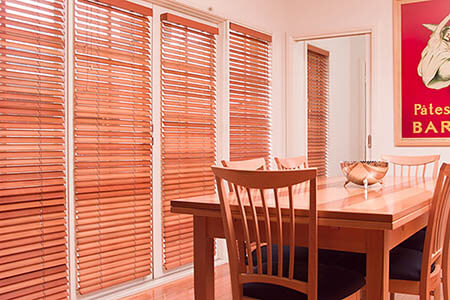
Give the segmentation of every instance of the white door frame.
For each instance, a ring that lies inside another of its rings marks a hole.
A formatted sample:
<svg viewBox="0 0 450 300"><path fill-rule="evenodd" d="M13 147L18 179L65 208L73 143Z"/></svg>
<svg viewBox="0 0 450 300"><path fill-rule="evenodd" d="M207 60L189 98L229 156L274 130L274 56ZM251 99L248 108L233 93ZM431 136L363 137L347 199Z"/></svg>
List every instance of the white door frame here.
<svg viewBox="0 0 450 300"><path fill-rule="evenodd" d="M374 30L371 28L332 33L294 37L287 34L286 41L286 59L287 97L287 102L295 100L289 98L292 94L292 89L294 85L294 72L292 67L291 67L293 59L293 45L297 42L343 37L360 36L367 36L366 41L365 88L365 160L372 160L372 154L373 145L372 136L372 110L373 88L373 81L374 41ZM307 143L307 133L305 133L305 146ZM288 124L286 120L286 132L288 132ZM288 147L288 142L286 136L286 150ZM288 109L286 109L286 116L288 116Z"/></svg>

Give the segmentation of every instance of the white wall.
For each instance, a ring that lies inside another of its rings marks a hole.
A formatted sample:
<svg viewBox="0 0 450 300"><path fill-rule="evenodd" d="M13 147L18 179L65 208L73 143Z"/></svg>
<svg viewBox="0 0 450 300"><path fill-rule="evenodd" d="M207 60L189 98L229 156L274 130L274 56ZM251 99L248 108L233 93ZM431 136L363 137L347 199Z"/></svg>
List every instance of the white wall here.
<svg viewBox="0 0 450 300"><path fill-rule="evenodd" d="M343 160L364 160L365 123L364 108L364 77L362 73L366 55L365 48L365 36L355 36L308 41L308 43L330 52L329 97L329 137L328 176L340 176L342 173L338 163ZM306 85L306 59L305 42L295 42L292 60L295 77L293 81L293 100L287 104L290 116L287 129L288 134L287 151L289 156L305 155L307 150L306 133L307 126L306 121L307 116L306 107L307 100Z"/></svg>
<svg viewBox="0 0 450 300"><path fill-rule="evenodd" d="M294 42L290 41L288 45L289 56L288 60L291 62L287 67L288 72L291 76L288 78L287 85L287 99L286 122L287 141L286 146L286 154L288 157L292 156L307 155L307 95L306 74L307 60L305 42Z"/></svg>
<svg viewBox="0 0 450 300"><path fill-rule="evenodd" d="M285 53L286 9L288 0L267 1L253 0L180 0L176 2L185 4L247 26L254 29L263 31L272 35L273 39L272 66L272 125L273 129L272 134L273 156L285 156L285 150L286 139L285 132Z"/></svg>
<svg viewBox="0 0 450 300"><path fill-rule="evenodd" d="M441 161L450 161L450 149L443 147L394 147L393 110L394 105L393 90L393 49L392 10L392 0L348 0L344 1L334 0L317 0L313 1L301 0L289 0L287 8L288 14L288 35L292 37L303 37L335 33L340 33L364 29L371 29L373 33L372 49L373 53L372 58L372 85L373 89L372 96L372 128L373 142L372 159L379 159L382 154L417 155L435 153L441 154ZM293 100L288 98L288 102Z"/></svg>
<svg viewBox="0 0 450 300"><path fill-rule="evenodd" d="M361 72L361 65L365 60L365 41L364 36L356 36L312 41L309 43L330 52L329 63L329 106L328 173L329 176L341 176L342 172L338 162L345 160L360 160L364 159L364 131L360 129L364 128L365 118L363 111L364 107L364 93L362 90L363 78Z"/></svg>

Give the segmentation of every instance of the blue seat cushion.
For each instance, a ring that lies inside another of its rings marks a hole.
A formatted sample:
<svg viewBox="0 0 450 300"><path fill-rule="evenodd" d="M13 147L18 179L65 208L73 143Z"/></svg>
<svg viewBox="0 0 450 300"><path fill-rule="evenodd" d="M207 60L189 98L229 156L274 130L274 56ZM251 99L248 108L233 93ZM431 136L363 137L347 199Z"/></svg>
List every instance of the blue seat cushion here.
<svg viewBox="0 0 450 300"><path fill-rule="evenodd" d="M416 250L423 252L425 239L426 231L426 227L425 227L403 242L399 245L400 247L405 248Z"/></svg>
<svg viewBox="0 0 450 300"><path fill-rule="evenodd" d="M420 277L422 261L422 256L423 252L412 249L404 248L400 247L396 247L390 251L390 279L410 280L415 281L420 281ZM434 264L432 268L434 271Z"/></svg>
<svg viewBox="0 0 450 300"><path fill-rule="evenodd" d="M422 260L422 252L417 250L400 247L398 246L390 251L389 267L390 273L390 279L419 281L420 277ZM336 265L356 271L365 276L366 274L366 254L343 252L336 260ZM432 272L434 269L434 264L432 267Z"/></svg>
<svg viewBox="0 0 450 300"><path fill-rule="evenodd" d="M329 264L331 265L335 263L336 258L341 257L339 256L346 252L335 251L331 250L319 249L319 263L324 264ZM306 261L308 258L308 248L304 247L296 246L294 253L294 259L297 261ZM278 262L278 245L272 245L272 262ZM268 256L267 250L267 246L261 246L261 252L262 262L266 264ZM290 251L290 247L285 245L283 248L283 261L289 259ZM253 265L256 266L257 264L257 255L256 250L252 250L252 255ZM248 264L248 260L246 258L245 262Z"/></svg>
<svg viewBox="0 0 450 300"><path fill-rule="evenodd" d="M309 248L296 246L295 249L294 253L295 260L305 261L308 257L308 249ZM261 247L261 251L262 263L266 263L268 259L268 253L267 248L269 248L265 245ZM277 263L278 259L278 245L273 244L272 247L272 261ZM284 247L283 245L283 260L287 260L289 258L290 252L290 247L285 245ZM257 255L256 250L252 250L252 257L253 265L256 266L257 264ZM246 260L246 264L248 264L247 258Z"/></svg>
<svg viewBox="0 0 450 300"><path fill-rule="evenodd" d="M323 300L335 300L342 299L351 295L360 289L366 284L363 276L357 272L349 270L337 266L333 266L318 264L318 299ZM276 285L260 283L245 283L243 289L243 294L248 297L265 300L286 300L290 299L303 300L307 300L307 295L291 289ZM294 278L302 281L306 281L308 276L308 265L307 261L295 261L294 268ZM283 265L283 276L287 277L288 273L288 260ZM273 275L276 275L278 270L278 264L273 262ZM263 273L267 274L267 263L263 263ZM254 272L257 271L255 266Z"/></svg>

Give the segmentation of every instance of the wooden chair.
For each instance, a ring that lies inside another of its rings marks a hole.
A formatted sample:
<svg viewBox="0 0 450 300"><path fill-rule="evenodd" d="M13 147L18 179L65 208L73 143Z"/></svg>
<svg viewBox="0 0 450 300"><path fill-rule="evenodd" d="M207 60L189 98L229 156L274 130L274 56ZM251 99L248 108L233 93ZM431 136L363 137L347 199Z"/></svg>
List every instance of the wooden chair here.
<svg viewBox="0 0 450 300"><path fill-rule="evenodd" d="M402 293L419 295L421 300L429 300L431 292L434 292L435 299L440 299L441 270L443 271L445 294L448 300L448 247L450 230L448 230L449 224L448 222L450 210L450 203L449 199L450 191L450 165L444 163L440 170L432 200L430 214L428 222L425 240L425 245L421 261L420 280L403 280L400 278L394 279L390 279L389 285L389 289L391 293L391 299L394 299L394 293Z"/></svg>
<svg viewBox="0 0 450 300"><path fill-rule="evenodd" d="M440 294L441 272L444 289L444 298L448 300L449 292L448 288L449 272L449 262L448 257L449 253L450 225L449 221L450 205L449 197L450 189L450 165L444 163L440 170L432 200L426 233L423 252L412 249L402 247L401 244L390 251L389 268L389 290L391 294L391 300L395 299L395 293L411 294L420 296L420 300L429 300L433 292L435 299L440 299ZM337 265L358 271L365 276L365 254L344 255L342 259L336 258L335 261Z"/></svg>
<svg viewBox="0 0 450 300"><path fill-rule="evenodd" d="M308 168L306 156L296 156L298 157L281 158L275 157L274 159L276 163L278 170L286 170L295 169Z"/></svg>
<svg viewBox="0 0 450 300"><path fill-rule="evenodd" d="M229 168L245 170L267 170L267 165L266 161L264 157L260 157L262 158L248 159L250 160L232 161L227 161L223 160L221 161L223 166Z"/></svg>
<svg viewBox="0 0 450 300"><path fill-rule="evenodd" d="M426 174L426 166L429 164L433 164L432 175L434 179L437 175L437 174L440 155L418 156L399 156L383 155L382 159L389 162L393 165L394 176L405 176L417 178L424 178ZM423 251L424 247L426 228L424 228L403 242L400 246L406 248ZM419 172L419 168L423 168L421 172ZM406 169L404 173L404 168ZM400 169L399 171L395 169Z"/></svg>
<svg viewBox="0 0 450 300"><path fill-rule="evenodd" d="M433 178L436 178L439 165L440 155L418 156L403 156L383 155L381 159L387 161L393 165L394 176L405 176L404 172L404 168L406 168L408 177L409 176L419 177L420 175L425 178L427 165L433 164L433 170L432 174ZM398 168L400 170L400 174L396 173ZM422 169L421 173L418 169ZM411 170L413 172L411 175Z"/></svg>
<svg viewBox="0 0 450 300"><path fill-rule="evenodd" d="M359 273L332 266L318 265L318 243L317 239L318 225L318 218L316 198L316 169L277 171L243 170L218 167L213 166L221 208L221 212L228 250L233 299L307 299L320 299L321 292L328 294L321 299L340 299L350 296L354 299L359 296L359 291L364 284L364 279ZM309 201L310 209L308 219L308 254L305 261L300 262L295 258L296 219L294 205L293 186L309 181ZM267 258L264 263L261 247L267 243ZM256 264L251 258L254 250L250 246L256 243ZM229 194L225 189L226 181L234 187ZM282 248L287 246L289 250L286 255ZM320 272L323 279L319 282L317 277ZM336 284L336 280L341 280L342 284ZM275 257L273 248L278 250Z"/></svg>
<svg viewBox="0 0 450 300"><path fill-rule="evenodd" d="M266 161L264 157L260 157L262 158L257 158L253 159L236 161L227 161L223 160L221 161L223 166L229 168L244 170L267 170L267 165ZM229 191L232 191L233 188L231 184L229 184Z"/></svg>
<svg viewBox="0 0 450 300"><path fill-rule="evenodd" d="M450 252L450 222L447 222L447 226L445 236L443 248L442 261L442 278L443 290L444 300L450 300L450 285L449 287L450 281L450 264L449 258Z"/></svg>

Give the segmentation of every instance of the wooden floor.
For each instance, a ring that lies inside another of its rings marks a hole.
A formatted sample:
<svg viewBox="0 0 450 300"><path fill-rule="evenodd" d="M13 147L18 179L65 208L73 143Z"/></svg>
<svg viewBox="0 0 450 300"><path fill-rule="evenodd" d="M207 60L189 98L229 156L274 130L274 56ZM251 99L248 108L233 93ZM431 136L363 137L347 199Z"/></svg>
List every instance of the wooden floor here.
<svg viewBox="0 0 450 300"><path fill-rule="evenodd" d="M187 277L155 288L135 295L124 298L121 300L175 300L194 299L193 282L193 276L189 276ZM215 273L215 282L216 300L231 300L231 286L229 278L228 265L223 265L216 268ZM408 295L397 294L394 300L416 300L420 297Z"/></svg>

